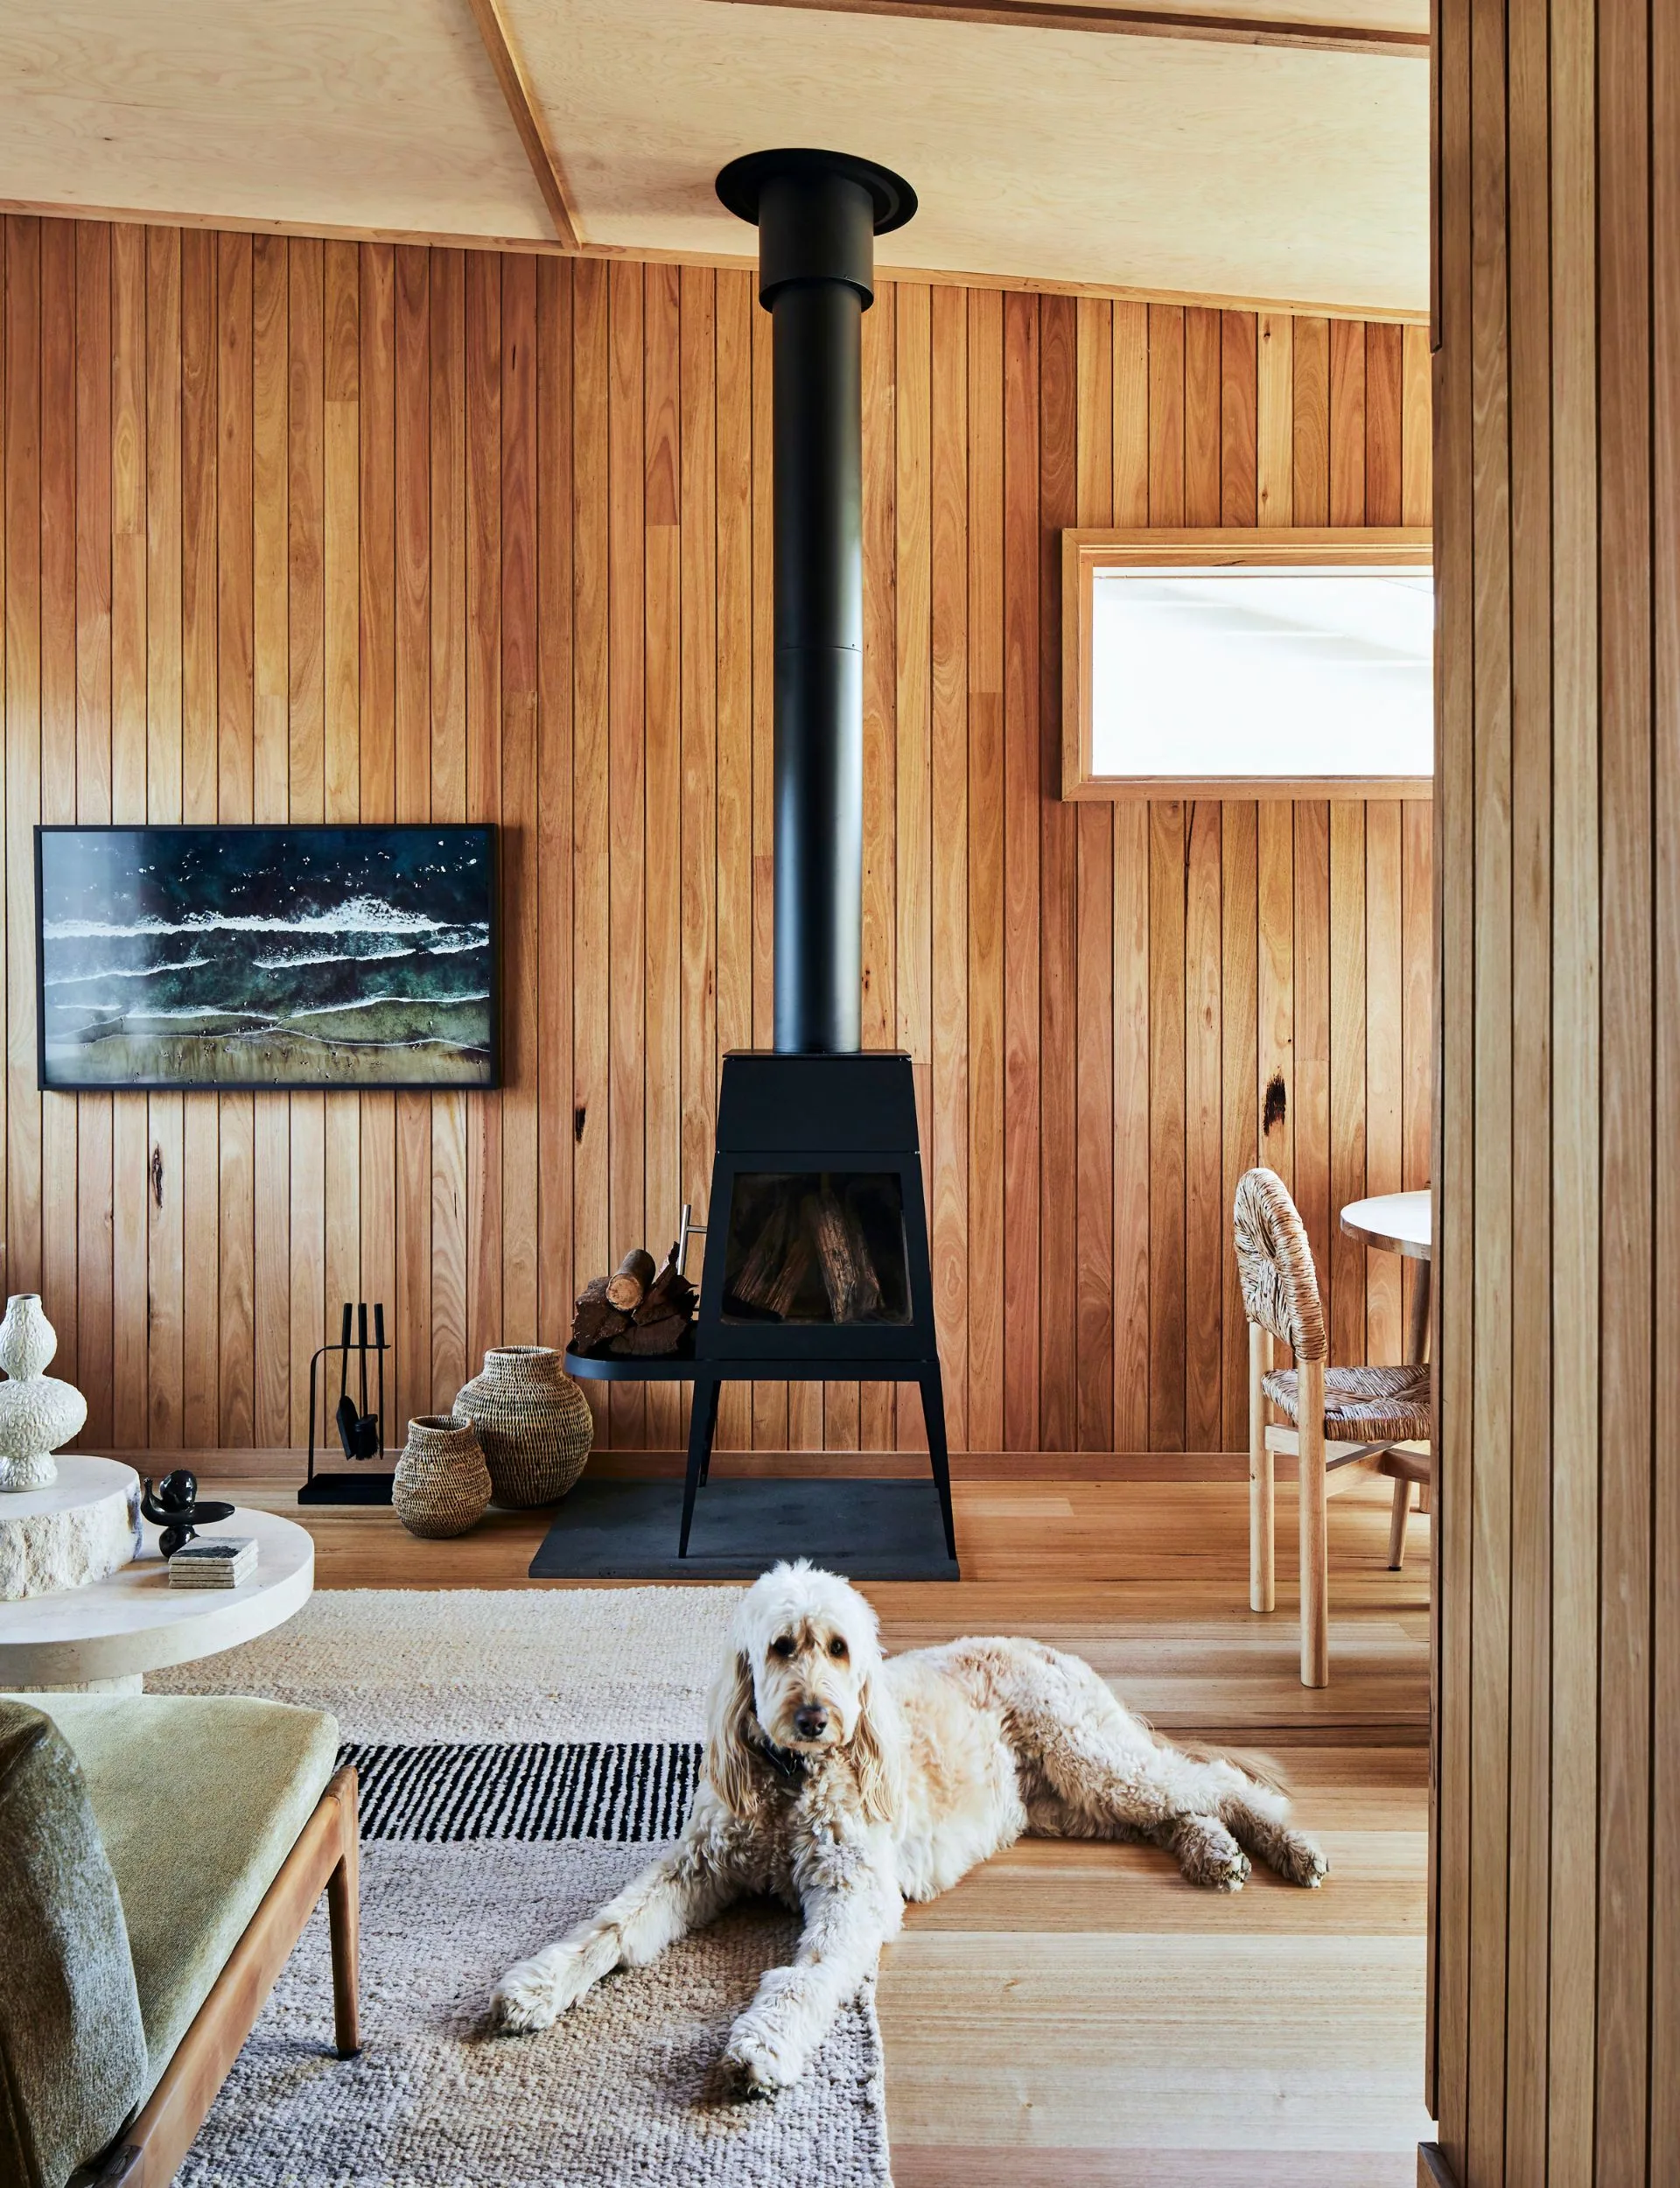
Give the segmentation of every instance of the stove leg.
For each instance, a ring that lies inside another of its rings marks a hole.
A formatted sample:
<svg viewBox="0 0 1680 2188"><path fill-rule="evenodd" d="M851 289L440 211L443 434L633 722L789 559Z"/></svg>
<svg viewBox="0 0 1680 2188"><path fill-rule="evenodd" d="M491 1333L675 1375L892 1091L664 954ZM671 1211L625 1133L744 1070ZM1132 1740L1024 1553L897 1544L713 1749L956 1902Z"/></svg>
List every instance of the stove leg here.
<svg viewBox="0 0 1680 2188"><path fill-rule="evenodd" d="M687 1556L696 1491L707 1476L719 1404L720 1378L715 1376L696 1376L694 1383L679 1551L679 1556Z"/></svg>
<svg viewBox="0 0 1680 2188"><path fill-rule="evenodd" d="M919 1377L931 1467L940 1501L948 1552L954 1561L956 1554L941 1371L936 1362Z"/></svg>
<svg viewBox="0 0 1680 2188"><path fill-rule="evenodd" d="M710 1459L712 1455L721 1395L721 1379L712 1385L712 1394L710 1404L710 1416L706 1428L704 1447L702 1456L698 1483L699 1488L704 1489L709 1484Z"/></svg>

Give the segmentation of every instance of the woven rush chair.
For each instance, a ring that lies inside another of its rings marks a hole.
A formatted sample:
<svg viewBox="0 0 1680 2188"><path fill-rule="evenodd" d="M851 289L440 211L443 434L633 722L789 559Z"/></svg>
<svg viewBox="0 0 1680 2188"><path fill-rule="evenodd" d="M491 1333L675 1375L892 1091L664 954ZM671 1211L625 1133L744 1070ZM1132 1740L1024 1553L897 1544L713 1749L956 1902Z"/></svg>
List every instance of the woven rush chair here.
<svg viewBox="0 0 1680 2188"><path fill-rule="evenodd" d="M1400 1570L1413 1483L1431 1481L1431 1455L1403 1446L1428 1441L1432 1433L1430 1365L1328 1367L1328 1342L1312 1257L1302 1219L1280 1177L1257 1167L1239 1180L1234 1207L1235 1247L1250 1336L1250 1603L1256 1613L1275 1609L1274 1456L1295 1454L1298 1470L1302 1684L1312 1688L1328 1685L1326 1498L1359 1479L1382 1474L1396 1479L1388 1565ZM1272 1365L1276 1339L1292 1348L1297 1365L1284 1371ZM1284 1414L1290 1426L1268 1423L1269 1406Z"/></svg>

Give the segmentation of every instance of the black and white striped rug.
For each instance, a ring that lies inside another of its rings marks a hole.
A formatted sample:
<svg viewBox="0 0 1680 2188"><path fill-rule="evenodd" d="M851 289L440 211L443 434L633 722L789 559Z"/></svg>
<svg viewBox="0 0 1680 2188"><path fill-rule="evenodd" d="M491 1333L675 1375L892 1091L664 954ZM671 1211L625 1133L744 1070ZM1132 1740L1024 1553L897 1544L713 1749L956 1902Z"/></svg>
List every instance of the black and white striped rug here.
<svg viewBox="0 0 1680 2188"><path fill-rule="evenodd" d="M494 1840L524 1841L590 1841L631 1844L669 1840L680 1833L698 1784L702 1750L697 1743L641 1742L408 1744L353 1743L341 1749L340 1764L354 1764L359 1777L360 1834L364 1841L454 1842Z"/></svg>

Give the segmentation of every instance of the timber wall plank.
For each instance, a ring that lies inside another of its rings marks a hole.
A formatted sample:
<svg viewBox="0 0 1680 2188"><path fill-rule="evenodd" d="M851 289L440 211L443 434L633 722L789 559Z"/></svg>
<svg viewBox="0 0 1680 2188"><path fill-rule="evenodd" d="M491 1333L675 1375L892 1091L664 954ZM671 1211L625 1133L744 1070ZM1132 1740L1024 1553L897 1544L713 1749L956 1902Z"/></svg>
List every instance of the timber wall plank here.
<svg viewBox="0 0 1680 2188"><path fill-rule="evenodd" d="M1430 2103L1460 2188L1665 2182L1680 2177L1680 2036L1676 1977L1676 1868L1668 1813L1676 1784L1680 1522L1671 1434L1680 1392L1675 1307L1680 1239L1680 890L1676 491L1680 466L1680 284L1672 249L1680 34L1672 10L1596 0L1548 10L1518 0L1442 0L1436 37L1438 644L1438 1066L1437 1678ZM1402 928L1412 923L1422 846L1402 845ZM1402 336L1402 410L1418 403L1413 339ZM1409 1060L1403 1136L1410 1147L1420 1093ZM1402 426L1401 496L1414 491ZM1367 343L1367 403L1379 384Z"/></svg>
<svg viewBox="0 0 1680 2188"><path fill-rule="evenodd" d="M277 1447L304 1438L306 1363L347 1294L384 1298L396 1347L396 1413L446 1405L486 1343L564 1337L573 1291L635 1242L668 1245L682 1197L704 1203L720 1055L770 1031L769 330L746 274L13 218L4 221L5 915L8 1046L3 1094L8 1288L41 1287L102 1443ZM1398 1354L1403 1272L1334 1238L1338 1200L1427 1175L1430 845L1425 807L1060 803L1059 529L1072 523L1427 521L1427 351L1397 329L1050 296L886 283L865 326L867 1039L912 1053L921 1107L950 1438L957 1449L1202 1450L1242 1444L1246 1368L1227 1212L1236 1176L1259 1148L1298 1184L1346 1350ZM501 823L507 1086L500 1094L39 1096L35 1088L30 831L36 819L497 819ZM917 1448L920 1409L886 1388L831 1384L729 1392L720 1435L731 1446ZM604 1440L667 1449L682 1435L682 1393L628 1390L600 1408Z"/></svg>

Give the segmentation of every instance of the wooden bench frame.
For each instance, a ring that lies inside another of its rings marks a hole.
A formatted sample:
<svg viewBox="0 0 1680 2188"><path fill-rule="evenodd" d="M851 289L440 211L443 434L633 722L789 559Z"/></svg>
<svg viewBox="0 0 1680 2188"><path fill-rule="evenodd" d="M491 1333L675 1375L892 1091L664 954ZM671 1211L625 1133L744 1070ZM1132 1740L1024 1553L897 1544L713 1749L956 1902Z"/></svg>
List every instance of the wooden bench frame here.
<svg viewBox="0 0 1680 2188"><path fill-rule="evenodd" d="M340 2058L351 2058L359 2051L359 1826L357 1772L348 1765L336 1771L142 2110L104 2155L74 2174L70 2188L169 2188L324 1890L327 1896L331 1939L335 2044Z"/></svg>

